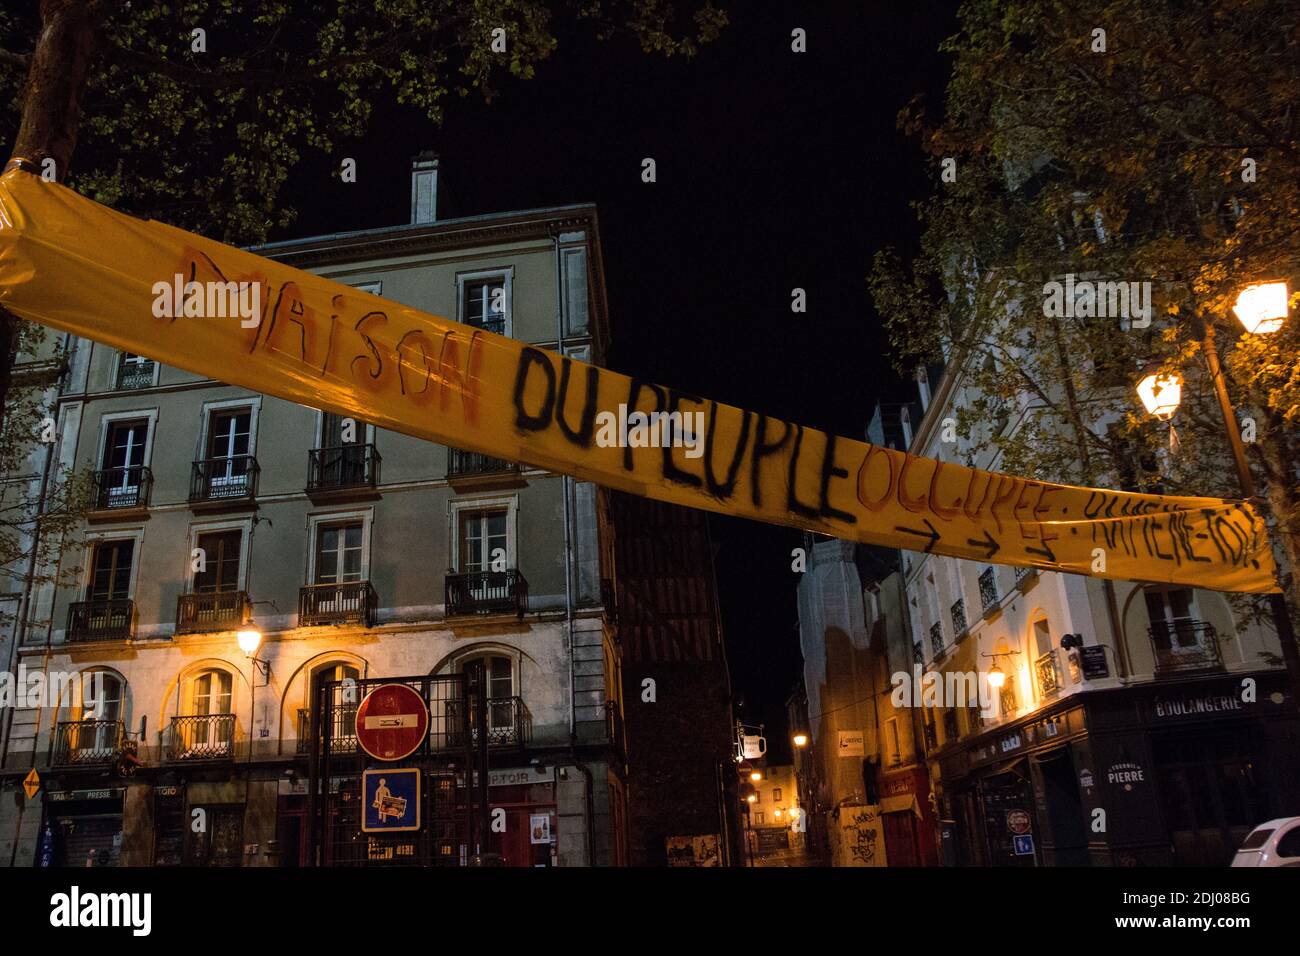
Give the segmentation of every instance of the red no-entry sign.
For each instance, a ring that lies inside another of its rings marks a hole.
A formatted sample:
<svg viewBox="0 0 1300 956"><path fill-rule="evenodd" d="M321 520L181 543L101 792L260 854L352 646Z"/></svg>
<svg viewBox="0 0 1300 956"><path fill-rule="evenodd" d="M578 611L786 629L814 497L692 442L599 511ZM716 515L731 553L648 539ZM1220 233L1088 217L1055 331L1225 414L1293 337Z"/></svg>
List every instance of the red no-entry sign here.
<svg viewBox="0 0 1300 956"><path fill-rule="evenodd" d="M356 712L355 721L358 744L365 752L379 760L394 761L408 756L416 750L427 735L429 724L429 713L423 697L413 689L403 684L384 684L372 691L363 699Z"/></svg>

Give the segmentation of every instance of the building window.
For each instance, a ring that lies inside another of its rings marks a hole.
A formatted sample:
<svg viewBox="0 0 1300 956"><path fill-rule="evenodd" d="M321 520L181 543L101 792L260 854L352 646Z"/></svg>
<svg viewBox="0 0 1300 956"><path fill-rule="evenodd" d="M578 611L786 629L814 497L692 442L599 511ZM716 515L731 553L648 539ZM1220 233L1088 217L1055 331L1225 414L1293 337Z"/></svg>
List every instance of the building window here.
<svg viewBox="0 0 1300 956"><path fill-rule="evenodd" d="M130 596L131 575L135 543L134 539L117 539L97 542L94 549L92 568L86 599L93 601L125 600Z"/></svg>
<svg viewBox="0 0 1300 956"><path fill-rule="evenodd" d="M115 754L118 748L125 695L123 681L115 674L100 671L83 673L82 678L90 693L83 692L80 699L75 701L71 708L74 725L66 731L66 740L75 757L84 760L92 756Z"/></svg>
<svg viewBox="0 0 1300 956"><path fill-rule="evenodd" d="M488 729L490 742L495 744L519 742L520 723L518 719L520 712L515 686L515 664L510 657L500 654L485 654L464 659L460 665L460 669L471 674L471 686L476 681L479 667L486 686ZM476 730L477 713L475 708L471 708L469 715L469 726Z"/></svg>
<svg viewBox="0 0 1300 956"><path fill-rule="evenodd" d="M202 552L203 562L194 577L193 588L195 593L203 594L239 590L242 543L242 530L227 530L202 534L197 537L197 546Z"/></svg>
<svg viewBox="0 0 1300 956"><path fill-rule="evenodd" d="M209 670L201 673L193 679L192 714L202 716L232 713L232 677L229 672L220 670Z"/></svg>
<svg viewBox="0 0 1300 956"><path fill-rule="evenodd" d="M357 521L340 524L322 525L317 527L314 584L333 584L363 580L363 547L364 535L363 522Z"/></svg>
<svg viewBox="0 0 1300 956"><path fill-rule="evenodd" d="M503 562L508 562L508 552L507 509L494 509L485 511L462 511L460 515L460 527L459 572L493 571L494 561L499 571Z"/></svg>
<svg viewBox="0 0 1300 956"><path fill-rule="evenodd" d="M886 723L886 755L890 766L901 764L901 745L897 718L890 718Z"/></svg>
<svg viewBox="0 0 1300 956"><path fill-rule="evenodd" d="M124 352L120 354L116 374L115 385L117 390L127 390L151 387L155 384L157 365L152 359L137 354Z"/></svg>
<svg viewBox="0 0 1300 956"><path fill-rule="evenodd" d="M469 326L504 335L511 335L511 309L512 291L511 272L509 269L458 276L460 321Z"/></svg>
<svg viewBox="0 0 1300 956"><path fill-rule="evenodd" d="M765 821L764 812L757 812L755 815L755 819L754 821L755 825L763 825Z"/></svg>
<svg viewBox="0 0 1300 956"><path fill-rule="evenodd" d="M782 798L782 792L781 788L775 788L773 792L773 796L772 798L774 802L779 802Z"/></svg>

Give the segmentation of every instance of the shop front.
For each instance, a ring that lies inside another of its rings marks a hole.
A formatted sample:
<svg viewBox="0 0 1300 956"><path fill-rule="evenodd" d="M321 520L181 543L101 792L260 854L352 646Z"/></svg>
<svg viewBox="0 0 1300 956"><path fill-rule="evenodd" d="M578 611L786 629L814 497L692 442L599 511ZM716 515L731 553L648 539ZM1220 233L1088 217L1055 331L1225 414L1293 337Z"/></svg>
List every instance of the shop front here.
<svg viewBox="0 0 1300 956"><path fill-rule="evenodd" d="M46 803L46 818L42 839L49 851L43 854L54 867L103 867L120 865L123 841L123 809L125 788L119 786L110 788L53 790L48 793Z"/></svg>
<svg viewBox="0 0 1300 956"><path fill-rule="evenodd" d="M1072 696L1024 720L992 730L939 760L939 783L946 836L957 864L983 866L1154 865L1227 865L1244 835L1264 819L1300 813L1300 724L1290 709L1284 672L1266 671L1248 675L1220 675Z"/></svg>
<svg viewBox="0 0 1300 956"><path fill-rule="evenodd" d="M930 799L929 778L924 766L881 774L879 786L882 825L887 858L890 866L931 866L937 864L937 842L935 836L935 818Z"/></svg>

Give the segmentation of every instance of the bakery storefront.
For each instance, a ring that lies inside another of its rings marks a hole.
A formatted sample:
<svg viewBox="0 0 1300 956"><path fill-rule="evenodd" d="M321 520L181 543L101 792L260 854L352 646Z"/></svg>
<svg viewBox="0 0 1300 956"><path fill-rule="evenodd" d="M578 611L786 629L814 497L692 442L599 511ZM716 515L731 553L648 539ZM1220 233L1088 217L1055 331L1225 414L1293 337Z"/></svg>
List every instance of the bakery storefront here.
<svg viewBox="0 0 1300 956"><path fill-rule="evenodd" d="M1206 677L1068 697L1027 719L1000 727L939 760L943 815L954 830L958 862L967 865L1227 865L1243 837L1260 821L1300 813L1300 724L1290 709L1285 672L1265 671L1252 674Z"/></svg>

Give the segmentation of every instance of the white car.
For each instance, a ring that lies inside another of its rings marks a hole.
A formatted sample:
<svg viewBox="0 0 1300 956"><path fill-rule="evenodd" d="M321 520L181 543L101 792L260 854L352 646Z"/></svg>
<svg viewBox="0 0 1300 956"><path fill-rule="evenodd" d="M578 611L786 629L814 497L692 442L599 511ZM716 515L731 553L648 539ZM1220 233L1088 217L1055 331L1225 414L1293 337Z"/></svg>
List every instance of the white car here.
<svg viewBox="0 0 1300 956"><path fill-rule="evenodd" d="M1231 864L1232 867L1273 867L1300 866L1300 816L1275 819L1259 825L1247 836L1237 851Z"/></svg>

